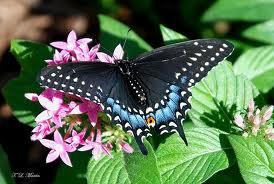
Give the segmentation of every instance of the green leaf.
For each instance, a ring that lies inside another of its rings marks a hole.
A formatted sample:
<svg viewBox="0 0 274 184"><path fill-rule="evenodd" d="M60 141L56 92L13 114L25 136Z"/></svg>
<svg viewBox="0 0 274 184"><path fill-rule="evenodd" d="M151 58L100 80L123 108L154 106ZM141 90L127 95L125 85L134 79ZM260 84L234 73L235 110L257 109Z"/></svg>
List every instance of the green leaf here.
<svg viewBox="0 0 274 184"><path fill-rule="evenodd" d="M235 1L227 0L219 0L211 6L204 14L202 20L208 22L208 21L227 20L231 20L256 21L268 20L274 18L274 13L273 9L274 5L274 0L233 0Z"/></svg>
<svg viewBox="0 0 274 184"><path fill-rule="evenodd" d="M269 20L271 21L264 22L251 27L247 29L243 32L243 36L250 39L263 42L265 43L274 44L274 20Z"/></svg>
<svg viewBox="0 0 274 184"><path fill-rule="evenodd" d="M226 136L224 136L223 132L217 129L211 128L193 128L185 131L189 146L185 145L177 134L174 134L167 138L165 144L160 145L156 152L158 162L158 166L163 179L163 183L167 184L180 183L201 183L205 181L209 178L215 173L228 167L229 165L228 152L231 148L227 143Z"/></svg>
<svg viewBox="0 0 274 184"><path fill-rule="evenodd" d="M263 46L265 47L260 47L251 49L247 51L239 57L235 64L233 68L236 74L243 74L249 78L255 85L259 90L265 93L269 91L270 89L274 87L274 74L273 76L274 70L274 46Z"/></svg>
<svg viewBox="0 0 274 184"><path fill-rule="evenodd" d="M12 108L15 116L23 123L28 125L33 126L35 117L41 111L41 107L38 103L32 102L25 98L23 94L32 92L35 93L40 93L41 89L36 81L36 76L45 64L44 60L47 59L52 58L53 52L51 48L45 45L37 43L21 40L13 40L11 43L11 50L12 54L16 57L21 66L21 70L20 75L16 79L12 80L5 86L4 91L4 95L7 101Z"/></svg>
<svg viewBox="0 0 274 184"><path fill-rule="evenodd" d="M191 119L196 126L207 126L214 127L230 133L231 123L236 110L240 110L244 109L252 98L256 97L259 93L252 83L243 76L237 76L233 73L231 64L225 61L224 61L210 71L207 77L206 77L192 88L191 87L192 95L191 103L192 107L189 113Z"/></svg>
<svg viewBox="0 0 274 184"><path fill-rule="evenodd" d="M11 174L9 165L7 156L1 146L0 147L0 183L3 184L14 184L15 182L11 176Z"/></svg>
<svg viewBox="0 0 274 184"><path fill-rule="evenodd" d="M91 153L89 152L75 152L70 155L72 161L73 167L68 167L67 165L63 164L58 168L55 182L53 183L56 184L72 183L75 184L82 184L86 183L86 170L88 163L89 160L91 156Z"/></svg>
<svg viewBox="0 0 274 184"><path fill-rule="evenodd" d="M184 41L188 40L186 39L188 38L179 33L171 29L164 26L165 25L160 25L160 28L162 35L165 45L176 43Z"/></svg>
<svg viewBox="0 0 274 184"><path fill-rule="evenodd" d="M112 184L110 183L117 184L123 183L143 184L141 183L152 184L156 183L162 184L161 179L156 162L156 157L154 152L150 144L145 140L145 144L149 152L147 156L142 155L137 146L135 142L134 146L134 153L130 154L116 153L112 153L113 157L112 159L106 156L101 159L102 160L96 161L92 159L89 161L87 176L88 184L98 183L103 184Z"/></svg>
<svg viewBox="0 0 274 184"><path fill-rule="evenodd" d="M273 183L274 179L274 141L268 141L261 139L255 137L245 138L241 136L234 135L230 135L229 140L235 152L240 171L244 179L247 184L251 184L260 183L269 184Z"/></svg>
<svg viewBox="0 0 274 184"><path fill-rule="evenodd" d="M245 183L240 173L239 168L237 162L235 162L234 161L233 165L224 170L220 171L212 176L212 177L205 182L205 184L236 184L234 183L241 184L245 184ZM233 155L235 161L235 155Z"/></svg>
<svg viewBox="0 0 274 184"><path fill-rule="evenodd" d="M130 28L120 22L108 16L103 15L99 15L100 26L100 30L101 32L100 37L101 45L105 48L112 52L117 45L120 44L124 45L123 44L126 38L127 38L126 44L125 46L125 50L129 58L135 57L140 54L144 52L152 49L150 45L146 43L143 39L134 32L132 31L128 32ZM104 52L108 52L105 49Z"/></svg>

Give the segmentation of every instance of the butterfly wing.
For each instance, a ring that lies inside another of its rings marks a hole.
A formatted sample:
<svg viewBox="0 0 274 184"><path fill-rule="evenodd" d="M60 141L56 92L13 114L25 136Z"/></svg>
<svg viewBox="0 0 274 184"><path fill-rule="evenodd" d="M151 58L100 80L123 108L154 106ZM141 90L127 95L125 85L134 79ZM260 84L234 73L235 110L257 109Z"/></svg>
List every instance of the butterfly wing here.
<svg viewBox="0 0 274 184"><path fill-rule="evenodd" d="M134 65L133 69L138 72L138 76L145 86L149 102L149 106L153 108L153 114L156 120L155 130L161 134L174 131L179 133L180 136L186 141L181 124L181 119L185 119L187 110L190 109L190 100L191 96L190 87L194 85L207 75L208 72L221 61L228 57L232 52L234 47L230 42L217 39L203 39L199 40L194 40L162 47L156 49L150 52L142 54L133 61Z"/></svg>
<svg viewBox="0 0 274 184"><path fill-rule="evenodd" d="M119 69L116 65L99 62L77 62L73 63L69 63L57 66L50 66L43 68L37 79L41 86L46 88L50 88L78 96L94 102L100 104L111 120L116 124L121 125L124 131L131 133L135 138L142 152L146 155L147 151L143 143L143 138L151 135L147 126L145 123L143 118L137 110L141 108L130 93L128 81L124 78Z"/></svg>
<svg viewBox="0 0 274 184"><path fill-rule="evenodd" d="M38 75L37 80L41 86L46 88L50 88L85 98L89 100L93 101L102 105L106 100L111 92L112 88L114 87L120 76L115 65L98 62L73 62L55 66L48 66L42 69L40 74Z"/></svg>

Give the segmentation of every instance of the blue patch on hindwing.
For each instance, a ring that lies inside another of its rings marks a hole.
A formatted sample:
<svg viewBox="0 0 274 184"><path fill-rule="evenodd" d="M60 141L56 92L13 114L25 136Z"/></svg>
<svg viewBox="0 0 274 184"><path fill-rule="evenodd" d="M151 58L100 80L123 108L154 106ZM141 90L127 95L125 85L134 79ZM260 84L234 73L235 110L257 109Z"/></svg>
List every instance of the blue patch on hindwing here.
<svg viewBox="0 0 274 184"><path fill-rule="evenodd" d="M156 124L160 124L163 122L167 122L176 119L175 114L177 110L179 107L179 102L181 98L180 93L180 87L179 87L175 85L171 85L169 88L171 91L169 95L169 99L166 104L166 106L160 109L156 110L155 114L156 120Z"/></svg>
<svg viewBox="0 0 274 184"><path fill-rule="evenodd" d="M114 99L110 98L108 98L107 101L107 103L112 109L114 116L119 116L122 122L129 122L131 125L133 129L137 129L137 128L145 126L146 124L143 118L138 114L133 114L122 108L121 107L119 104L115 103Z"/></svg>
<svg viewBox="0 0 274 184"><path fill-rule="evenodd" d="M166 103L165 107L162 108L155 111L157 112L153 113L149 113L145 118L152 117L156 120L156 124L161 124L161 123L170 121L176 119L175 114L179 107L179 102L181 98L180 93L180 87L179 87L175 85L171 85L169 88L170 92L168 96L170 98L169 99ZM137 114L133 114L122 108L121 108L120 104L115 103L114 99L108 97L107 102L107 103L112 109L114 116L119 116L122 122L129 122L131 125L133 129L137 129L140 127L146 126L146 124L145 120L141 115Z"/></svg>

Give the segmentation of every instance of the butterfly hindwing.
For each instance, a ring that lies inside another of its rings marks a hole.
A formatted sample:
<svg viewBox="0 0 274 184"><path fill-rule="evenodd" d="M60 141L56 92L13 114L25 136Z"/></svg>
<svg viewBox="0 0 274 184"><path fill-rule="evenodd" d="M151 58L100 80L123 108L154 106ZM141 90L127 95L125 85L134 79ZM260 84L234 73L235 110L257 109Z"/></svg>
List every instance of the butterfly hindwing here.
<svg viewBox="0 0 274 184"><path fill-rule="evenodd" d="M143 118L144 114L140 113L140 111L142 108L133 97L129 89L126 79L121 79L121 81L117 82L113 88L111 93L105 104L106 112L112 120L114 124L121 125L124 131L129 133L133 135L143 154L147 154L147 150L143 143L145 137L152 136L149 129Z"/></svg>

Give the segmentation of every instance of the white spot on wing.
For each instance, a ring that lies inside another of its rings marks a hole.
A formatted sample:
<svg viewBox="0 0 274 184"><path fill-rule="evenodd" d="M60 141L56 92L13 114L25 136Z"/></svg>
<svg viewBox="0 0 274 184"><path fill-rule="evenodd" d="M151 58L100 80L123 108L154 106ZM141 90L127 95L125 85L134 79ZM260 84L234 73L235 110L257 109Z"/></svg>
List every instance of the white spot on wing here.
<svg viewBox="0 0 274 184"><path fill-rule="evenodd" d="M181 110L184 106L188 105L186 103L182 102L180 104L180 108Z"/></svg>
<svg viewBox="0 0 274 184"><path fill-rule="evenodd" d="M162 129L166 127L166 125L162 125L158 128L161 129Z"/></svg>
<svg viewBox="0 0 274 184"><path fill-rule="evenodd" d="M164 130L160 132L160 136L161 135L165 133L168 133L168 131L166 130Z"/></svg>
<svg viewBox="0 0 274 184"><path fill-rule="evenodd" d="M151 113L149 112L153 112L153 108L152 107L148 107L147 109L146 107L146 114Z"/></svg>
<svg viewBox="0 0 274 184"><path fill-rule="evenodd" d="M171 121L169 124L169 126L177 127L177 125L175 124L176 123Z"/></svg>
<svg viewBox="0 0 274 184"><path fill-rule="evenodd" d="M182 73L175 73L176 80L177 79L178 79L181 74Z"/></svg>
<svg viewBox="0 0 274 184"><path fill-rule="evenodd" d="M197 61L197 58L193 57L189 57L191 60L196 61Z"/></svg>
<svg viewBox="0 0 274 184"><path fill-rule="evenodd" d="M116 121L121 121L120 117L119 116L115 116L114 119Z"/></svg>
<svg viewBox="0 0 274 184"><path fill-rule="evenodd" d="M142 132L143 131L139 128L140 129L137 129L136 133L138 137Z"/></svg>

